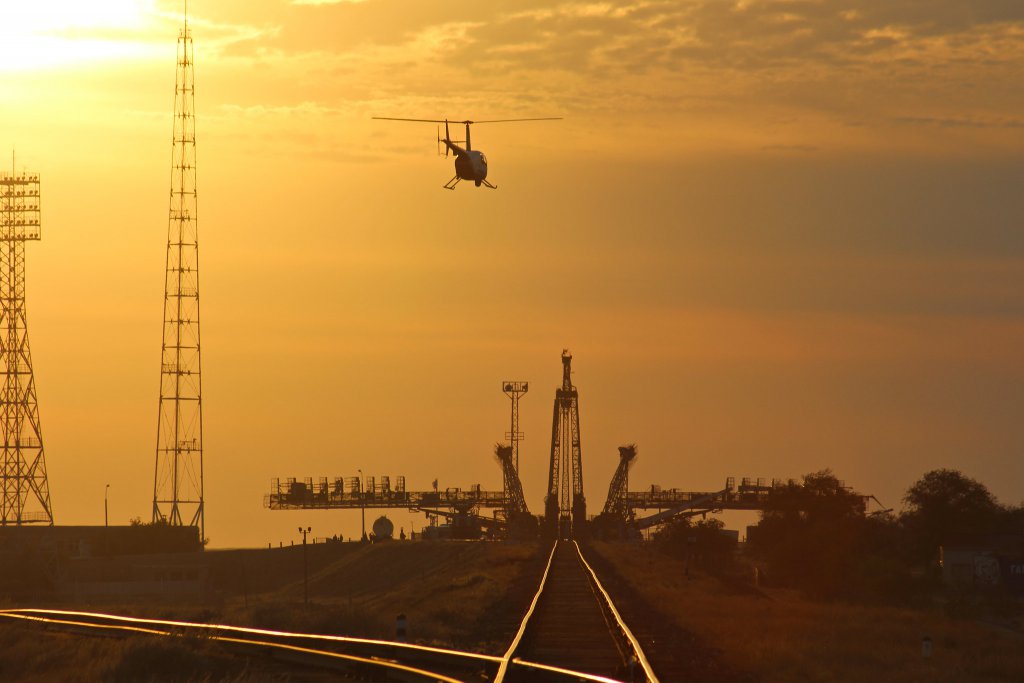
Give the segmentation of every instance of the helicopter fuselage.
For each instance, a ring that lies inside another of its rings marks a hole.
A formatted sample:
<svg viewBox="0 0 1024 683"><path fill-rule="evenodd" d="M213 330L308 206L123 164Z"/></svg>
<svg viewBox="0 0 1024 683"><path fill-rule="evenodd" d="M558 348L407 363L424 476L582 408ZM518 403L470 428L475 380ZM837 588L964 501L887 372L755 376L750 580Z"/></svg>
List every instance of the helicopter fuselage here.
<svg viewBox="0 0 1024 683"><path fill-rule="evenodd" d="M467 150L447 140L445 142L448 147L455 155L455 169L458 179L474 181L478 187L486 178L488 169L486 156L480 150Z"/></svg>

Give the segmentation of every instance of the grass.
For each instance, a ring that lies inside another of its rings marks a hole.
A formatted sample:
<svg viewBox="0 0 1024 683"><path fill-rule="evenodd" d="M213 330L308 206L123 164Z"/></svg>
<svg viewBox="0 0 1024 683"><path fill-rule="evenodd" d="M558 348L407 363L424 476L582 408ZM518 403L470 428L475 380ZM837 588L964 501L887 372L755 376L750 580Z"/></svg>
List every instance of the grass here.
<svg viewBox="0 0 1024 683"><path fill-rule="evenodd" d="M373 545L333 544L308 548L310 607L303 605L302 548L208 552L214 591L212 599L194 603L149 601L120 604L66 604L58 606L161 618L247 625L273 629L392 638L398 613L406 614L410 641L501 654L511 638L534 590L546 553L534 544L397 542ZM1024 681L1024 637L933 612L806 601L793 592L771 590L763 597L695 571L688 580L681 563L636 544L593 544L595 549L648 605L654 605L674 629L694 634L700 643L692 652L714 653L743 676L768 683L796 681L937 681ZM289 680L320 680L320 674L288 669L261 659L234 658L210 643L144 638L121 640L64 635L0 621L0 680L35 681L235 681L242 683ZM928 635L935 648L930 660L921 657L921 638Z"/></svg>
<svg viewBox="0 0 1024 683"><path fill-rule="evenodd" d="M55 601L31 606L105 612L151 618L251 626L269 629L393 639L397 614L406 614L409 641L502 654L535 587L537 547L526 543L397 542L376 544L340 543L308 547L310 605L303 601L303 563L301 547L231 551L207 551L212 587L211 596L193 602L178 600L93 601L87 604ZM0 620L0 681L210 681L249 683L328 680L322 672L277 664L265 658L234 656L213 643L156 637L92 638L44 631L32 625ZM509 603L509 586L525 585L529 590ZM512 616L506 620L495 616L496 605Z"/></svg>
<svg viewBox="0 0 1024 683"><path fill-rule="evenodd" d="M722 653L732 665L767 683L798 681L861 682L899 682L1024 681L1024 635L998 630L972 621L951 619L935 612L814 602L801 599L795 592L769 591L764 598L737 590L709 576L695 573L687 580L682 563L668 558L643 545L594 544L594 549L612 565L646 601L668 615L679 628L693 632ZM933 640L933 655L927 659L922 656L922 638L927 636Z"/></svg>

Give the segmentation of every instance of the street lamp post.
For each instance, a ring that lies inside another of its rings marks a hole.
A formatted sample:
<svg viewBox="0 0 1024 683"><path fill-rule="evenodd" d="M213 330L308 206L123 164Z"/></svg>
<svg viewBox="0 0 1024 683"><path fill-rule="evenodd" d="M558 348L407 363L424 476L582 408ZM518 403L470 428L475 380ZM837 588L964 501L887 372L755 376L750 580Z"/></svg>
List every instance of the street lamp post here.
<svg viewBox="0 0 1024 683"><path fill-rule="evenodd" d="M104 504L104 518L105 522L104 526L107 527L109 526L108 508L108 494L110 485L109 483L105 485Z"/></svg>
<svg viewBox="0 0 1024 683"><path fill-rule="evenodd" d="M307 607L309 603L308 594L308 561L306 544L307 546L307 534L312 531L310 526L305 528L299 527L298 530L302 535L304 572L304 602Z"/></svg>
<svg viewBox="0 0 1024 683"><path fill-rule="evenodd" d="M365 509L366 493L364 487L364 480L361 469L357 469L360 476L360 489L361 511L361 522L362 534L361 539L364 543L367 539L365 527Z"/></svg>

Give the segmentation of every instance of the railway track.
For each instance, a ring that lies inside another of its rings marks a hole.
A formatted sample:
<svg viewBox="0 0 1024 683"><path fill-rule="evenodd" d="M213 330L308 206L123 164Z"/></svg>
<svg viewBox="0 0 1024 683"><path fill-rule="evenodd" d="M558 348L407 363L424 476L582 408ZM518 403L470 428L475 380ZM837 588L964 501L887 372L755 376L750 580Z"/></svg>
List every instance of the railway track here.
<svg viewBox="0 0 1024 683"><path fill-rule="evenodd" d="M59 610L23 609L0 610L0 618L54 630L94 636L125 637L140 635L199 638L217 642L225 648L243 655L257 654L309 666L333 669L359 680L473 682L516 683L520 681L595 681L607 683L659 683L641 648L575 541L560 541L552 548L540 585L512 643L503 657L382 640L285 632L215 624L134 618L108 614Z"/></svg>
<svg viewBox="0 0 1024 683"><path fill-rule="evenodd" d="M223 625L137 618L98 613L57 610L27 609L0 610L0 618L38 626L44 629L84 635L122 638L141 635L194 638L214 641L235 654L267 656L301 665L338 671L359 680L406 681L410 682L441 681L448 683L489 680L500 662L500 658L488 655L381 640L277 631Z"/></svg>
<svg viewBox="0 0 1024 683"><path fill-rule="evenodd" d="M538 590L511 645L502 660L494 683L549 680L573 672L585 674L577 680L612 681L642 681L658 683L658 679L651 667L639 643L625 622L575 541L558 541L552 550Z"/></svg>

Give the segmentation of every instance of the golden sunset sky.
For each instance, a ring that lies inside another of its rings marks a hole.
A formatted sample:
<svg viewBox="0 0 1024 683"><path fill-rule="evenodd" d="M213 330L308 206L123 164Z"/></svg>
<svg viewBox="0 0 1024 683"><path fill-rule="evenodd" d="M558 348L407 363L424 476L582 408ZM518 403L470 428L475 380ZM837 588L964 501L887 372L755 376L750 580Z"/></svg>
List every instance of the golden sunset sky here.
<svg viewBox="0 0 1024 683"><path fill-rule="evenodd" d="M929 468L954 467L986 484L1004 504L1024 501L1024 7L1018 0L647 0L604 2L194 0L189 5L195 43L207 530L213 547L289 542L298 523L313 526L315 536L359 533L359 512L270 512L261 507L272 477L406 475L409 488L502 484L491 449L509 427L502 379L530 380L522 411L521 476L532 512L542 511L553 400L563 347L571 349L580 402L585 483L590 513L599 512L623 442L640 446L630 486L718 490L727 476L797 477L829 466L852 487L898 508L904 490ZM16 166L42 177L43 240L28 246L28 318L54 515L58 524L102 524L104 485L110 483L111 523L151 516L175 66L181 2L36 0L5 8L0 26L0 150L16 150ZM475 126L472 142L487 153L496 192L464 183L452 193L440 188L453 174L451 160L437 157L434 125L373 121L371 116L472 119L561 116L563 121Z"/></svg>

